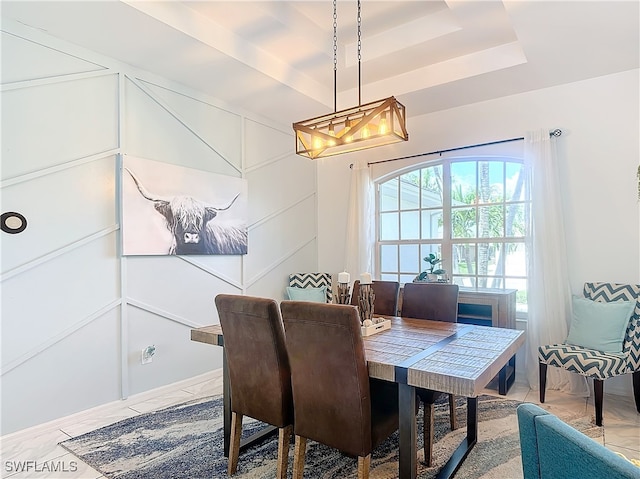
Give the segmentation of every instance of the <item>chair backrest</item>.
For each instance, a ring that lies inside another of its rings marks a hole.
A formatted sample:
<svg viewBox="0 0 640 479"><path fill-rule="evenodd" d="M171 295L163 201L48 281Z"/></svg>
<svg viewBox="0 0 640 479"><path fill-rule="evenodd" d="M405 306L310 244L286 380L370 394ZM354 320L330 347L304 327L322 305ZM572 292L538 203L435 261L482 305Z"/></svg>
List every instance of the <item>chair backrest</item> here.
<svg viewBox="0 0 640 479"><path fill-rule="evenodd" d="M374 314L393 316L398 316L398 297L401 283L393 281L372 281L372 288L375 296L374 303ZM360 285L360 281L356 280L353 285L351 300L351 305L358 305L358 300Z"/></svg>
<svg viewBox="0 0 640 479"><path fill-rule="evenodd" d="M229 374L231 391L231 410L281 428L292 423L293 415L293 403L289 363L287 354L282 320L278 304L272 299L235 295L218 294L215 299L222 329Z"/></svg>
<svg viewBox="0 0 640 479"><path fill-rule="evenodd" d="M286 344L290 362L294 403L294 429L296 434L356 456L367 456L371 451L371 411L369 379L358 312L355 306L292 301L282 301L281 308L285 331Z"/></svg>
<svg viewBox="0 0 640 479"><path fill-rule="evenodd" d="M594 282L596 283L585 283L583 290L584 297L591 300L603 302L624 301L636 301L636 305L629 322L623 345L623 353L627 355L627 372L637 371L640 370L640 284L627 284Z"/></svg>
<svg viewBox="0 0 640 479"><path fill-rule="evenodd" d="M403 290L403 296L401 316L405 317L421 319L426 319L449 322L457 322L459 285L447 283L428 283L405 283Z"/></svg>
<svg viewBox="0 0 640 479"><path fill-rule="evenodd" d="M305 288L314 287L312 288L326 287L326 302L331 303L333 298L332 289L332 275L329 273L312 273L294 273L289 275L289 287Z"/></svg>
<svg viewBox="0 0 640 479"><path fill-rule="evenodd" d="M516 408L519 432L522 469L525 479L552 479L561 477L582 478L632 479L638 477L638 468L630 461L617 455L612 451L597 443L556 416L534 404L522 403Z"/></svg>

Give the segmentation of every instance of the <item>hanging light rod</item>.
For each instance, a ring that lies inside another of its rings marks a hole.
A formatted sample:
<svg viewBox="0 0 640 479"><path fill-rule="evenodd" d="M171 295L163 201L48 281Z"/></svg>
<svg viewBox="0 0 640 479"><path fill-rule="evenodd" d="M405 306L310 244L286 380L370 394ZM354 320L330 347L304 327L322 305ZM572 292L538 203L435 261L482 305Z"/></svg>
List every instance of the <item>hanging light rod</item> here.
<svg viewBox="0 0 640 479"><path fill-rule="evenodd" d="M334 113L329 114L294 123L293 128L296 135L296 154L314 159L381 146L408 140L405 107L393 96L366 104L361 104L361 9L360 0L357 1L358 13L357 21L358 27L358 106L343 110L337 112L337 13L336 0L333 0L333 14L334 94Z"/></svg>

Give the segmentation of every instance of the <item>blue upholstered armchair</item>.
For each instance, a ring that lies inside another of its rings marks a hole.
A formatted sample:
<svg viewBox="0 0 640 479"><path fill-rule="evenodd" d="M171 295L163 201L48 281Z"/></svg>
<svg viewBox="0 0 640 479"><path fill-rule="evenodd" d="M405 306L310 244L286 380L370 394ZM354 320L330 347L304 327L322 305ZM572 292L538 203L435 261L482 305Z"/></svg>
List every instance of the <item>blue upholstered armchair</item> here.
<svg viewBox="0 0 640 479"><path fill-rule="evenodd" d="M536 405L524 402L517 408L520 442L524 479L637 479L640 475L640 468L606 448L591 438L583 434Z"/></svg>
<svg viewBox="0 0 640 479"><path fill-rule="evenodd" d="M592 323L591 331L586 328L578 334L576 323L572 322L572 328L566 341L560 344L539 346L540 402L544 404L546 381L546 373L548 365L562 368L592 378L594 383L596 425L602 426L603 392L605 379L629 373L633 375L633 385L635 401L638 412L640 412L640 284L594 283L584 283L583 297L597 303L616 303L615 307L619 309L624 308L624 300L630 305L618 322L622 325L620 342L617 347L609 350L604 346L600 347L596 346L589 347L589 338L584 337L598 328L597 323ZM606 322L606 332L616 327L612 318L610 322ZM594 317L592 313L592 318L605 322L610 320L609 315L602 314L602 318ZM597 343L600 339L595 333L592 341ZM576 304L574 300L574 321L576 320ZM602 308L602 305L595 304L594 306ZM579 345L583 341L587 346ZM574 341L569 340L573 335Z"/></svg>

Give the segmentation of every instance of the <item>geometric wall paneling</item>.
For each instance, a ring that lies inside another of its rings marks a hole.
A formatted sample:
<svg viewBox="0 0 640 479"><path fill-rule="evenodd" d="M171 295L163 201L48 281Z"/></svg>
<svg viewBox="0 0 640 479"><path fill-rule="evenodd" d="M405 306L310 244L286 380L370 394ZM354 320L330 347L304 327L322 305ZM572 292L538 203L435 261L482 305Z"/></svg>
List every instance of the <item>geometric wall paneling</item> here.
<svg viewBox="0 0 640 479"><path fill-rule="evenodd" d="M35 425L119 399L120 389L119 367L120 359L119 336L119 308L109 310L90 323L79 329L21 365L2 376L2 434ZM64 400L57 400L55 409L51 407L52 391L56 391L56 396L64 395Z"/></svg>
<svg viewBox="0 0 640 479"><path fill-rule="evenodd" d="M127 260L127 301L133 304L139 304L150 305L145 309L151 309L159 314L182 324L189 325L201 324L212 318L203 316L209 316L213 313L214 307L213 299L217 291L222 290L235 293L239 292L237 288L180 258L134 257Z"/></svg>
<svg viewBox="0 0 640 479"><path fill-rule="evenodd" d="M297 252L292 256L286 257L283 261L271 267L260 276L253 278L251 282L247 284L245 294L252 296L260 296L264 298L273 298L279 301L286 298L284 297L285 287L289 285L289 275L295 271L302 271L301 268L304 263L300 261L299 255ZM313 252L313 260L309 262L315 266L317 253ZM317 271L316 266L312 268L304 268L303 271ZM314 240L313 244L315 249L316 244Z"/></svg>
<svg viewBox="0 0 640 479"><path fill-rule="evenodd" d="M230 176L240 177L239 169L216 151L194 132L213 127L207 121L201 120L194 126L195 130L191 130L191 125L186 125L170 111L163 100L152 97L138 81L127 77L125 81L125 99L124 132L127 154L143 158L151 158L158 161ZM184 102L189 102L185 96Z"/></svg>
<svg viewBox="0 0 640 479"><path fill-rule="evenodd" d="M259 224L249 230L250 253L245 259L245 284L249 287L256 279L269 271L316 237L316 207L315 196L311 196L267 221Z"/></svg>
<svg viewBox="0 0 640 479"><path fill-rule="evenodd" d="M315 239L294 250L280 262L273 266L262 275L255 278L247 286L245 295L257 296L273 298L279 301L285 299L285 287L288 286L288 277L292 272L307 271L317 271L317 242Z"/></svg>
<svg viewBox="0 0 640 479"><path fill-rule="evenodd" d="M144 310L130 307L128 311L128 323L127 327L128 345L128 371L130 386L130 394L135 394L175 382L184 379L184 371L191 371L198 364L199 354L195 352L194 344L190 339L190 328L173 321ZM142 365L140 360L141 350L150 345L155 345L156 352L151 363ZM200 364L199 370L193 375L211 370L215 363L207 361L205 365Z"/></svg>
<svg viewBox="0 0 640 479"><path fill-rule="evenodd" d="M88 163L81 163L73 167L40 177L6 186L2 190L2 198L3 208L21 211L29 220L29 227L19 235L2 235L2 264L3 272L9 271L43 256L71 245L101 231L113 228L116 223L115 194L115 156L108 156Z"/></svg>
<svg viewBox="0 0 640 479"><path fill-rule="evenodd" d="M118 147L118 77L114 74L91 75L71 81L59 81L24 88L4 89L1 94L3 115L11 111L11 121L2 120L2 179L12 178L110 150Z"/></svg>
<svg viewBox="0 0 640 479"><path fill-rule="evenodd" d="M191 265L191 268L200 269L221 282L226 284L233 288L238 292L242 289L242 260L243 256L231 255L194 255L190 256L180 256L181 260Z"/></svg>
<svg viewBox="0 0 640 479"><path fill-rule="evenodd" d="M294 144L294 137L292 133L288 131L286 133L280 130L246 118L245 123L245 139L244 143L245 151L245 168L251 169L262 164L285 157L289 155L294 156L293 146Z"/></svg>
<svg viewBox="0 0 640 479"><path fill-rule="evenodd" d="M295 252L286 263L287 265L291 264L290 271L293 272L297 268L296 272L305 271L318 271L317 244L317 239L306 244ZM288 274L285 279L288 284Z"/></svg>
<svg viewBox="0 0 640 479"><path fill-rule="evenodd" d="M4 85L13 83L74 74L104 70L106 68L96 64L37 43L6 32L0 32L1 55L2 81ZM35 57L38 61L24 61ZM6 19L2 19L4 29Z"/></svg>
<svg viewBox="0 0 640 479"><path fill-rule="evenodd" d="M257 280L247 288L247 294L253 294L255 290L265 290L269 291L269 297L281 299L286 299L286 287L289 286L289 274L302 271L318 271L318 242L315 237L312 240L291 251L287 257L283 258L281 262L267 274ZM270 279L271 285L265 282Z"/></svg>
<svg viewBox="0 0 640 479"><path fill-rule="evenodd" d="M206 102L169 89L140 80L136 81L149 93L164 104L182 122L216 152L233 164L240 170L242 166L241 146L242 130L242 118L237 114L230 112Z"/></svg>
<svg viewBox="0 0 640 479"><path fill-rule="evenodd" d="M3 434L207 372L222 366L222 350L190 342L189 329L219 321L213 300L218 293L244 294L253 290L280 299L290 272L317 270L316 163L295 157L291 149L293 135L284 127L274 127L226 107L232 99L216 99L142 71L137 71L99 54L60 41L44 33L15 24L2 47L3 80L10 69L18 82L0 88L2 105L1 190L2 212L19 212L28 220L28 227L19 234L1 234L2 340L2 387ZM118 167L128 157L148 158L160 163L246 180L249 234L255 242L248 246L248 255L122 256L120 223L122 172ZM150 345L157 346L152 364L140 365L140 351ZM88 12L98 12L86 2Z"/></svg>
<svg viewBox="0 0 640 479"><path fill-rule="evenodd" d="M249 186L249 224L253 225L293 205L299 201L315 193L316 189L316 163L296 156L290 156L279 161L273 162L247 172L245 176ZM287 174L283 175L284 170Z"/></svg>
<svg viewBox="0 0 640 479"><path fill-rule="evenodd" d="M66 252L17 275L2 281L2 368L31 356L42 348L58 347L57 341L77 328L84 327L106 309L115 309L120 297L119 285L115 279L119 276L120 264L116 255L116 232L112 233Z"/></svg>

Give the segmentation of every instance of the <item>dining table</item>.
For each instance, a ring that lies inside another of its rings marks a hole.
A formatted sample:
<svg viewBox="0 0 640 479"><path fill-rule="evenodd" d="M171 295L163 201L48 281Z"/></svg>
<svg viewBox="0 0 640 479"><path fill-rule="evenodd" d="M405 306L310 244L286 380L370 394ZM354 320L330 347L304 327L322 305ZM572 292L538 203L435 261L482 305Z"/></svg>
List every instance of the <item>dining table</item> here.
<svg viewBox="0 0 640 479"><path fill-rule="evenodd" d="M415 479L417 475L417 455L416 388L422 388L463 397L467 400L466 435L437 475L437 479L447 479L453 476L478 440L478 396L482 394L485 387L494 377L504 374L509 360L525 342L524 332L512 329L398 317L384 317L391 321L391 327L373 335L363 337L369 376L375 378L398 383L399 395L399 479ZM230 390L226 359L223 354L224 454L228 456L229 441L231 429ZM191 340L224 347L224 338L220 324L191 329ZM269 427L241 442L241 450L272 433L276 428Z"/></svg>

